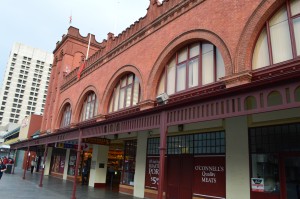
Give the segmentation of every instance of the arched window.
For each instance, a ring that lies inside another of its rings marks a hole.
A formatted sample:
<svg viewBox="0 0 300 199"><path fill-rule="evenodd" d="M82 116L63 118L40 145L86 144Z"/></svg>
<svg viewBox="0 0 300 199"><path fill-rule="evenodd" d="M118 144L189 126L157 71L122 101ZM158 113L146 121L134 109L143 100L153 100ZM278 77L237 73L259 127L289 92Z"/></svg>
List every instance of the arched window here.
<svg viewBox="0 0 300 199"><path fill-rule="evenodd" d="M70 124L71 118L71 114L72 112L70 104L69 103L65 105L64 108L62 117L61 124L60 126L63 127L69 126Z"/></svg>
<svg viewBox="0 0 300 199"><path fill-rule="evenodd" d="M110 100L109 107L109 112L117 111L122 109L136 105L140 100L140 88L139 79L132 73L131 73L122 77L114 89L113 94Z"/></svg>
<svg viewBox="0 0 300 199"><path fill-rule="evenodd" d="M163 73L158 86L157 93L158 94L165 92L169 95L186 90L212 83L216 81L221 77L225 76L225 71L224 62L222 57L218 49L212 44L208 42L198 42L187 46L176 52L172 59L168 63L166 67L165 72Z"/></svg>
<svg viewBox="0 0 300 199"><path fill-rule="evenodd" d="M286 4L278 10L272 18L266 22L266 24L261 33L257 41L254 51L252 61L252 68L256 69L275 64L295 58L300 55L300 0L287 0Z"/></svg>
<svg viewBox="0 0 300 199"><path fill-rule="evenodd" d="M93 92L91 92L85 97L84 102L81 111L81 121L84 121L93 118L97 113L97 98L95 93Z"/></svg>

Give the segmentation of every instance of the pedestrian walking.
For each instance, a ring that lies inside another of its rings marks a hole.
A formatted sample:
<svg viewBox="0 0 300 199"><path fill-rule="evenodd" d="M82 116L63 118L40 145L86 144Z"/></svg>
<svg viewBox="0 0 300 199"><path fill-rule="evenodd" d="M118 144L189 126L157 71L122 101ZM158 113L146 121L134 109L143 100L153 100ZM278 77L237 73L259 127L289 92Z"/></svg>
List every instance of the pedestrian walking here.
<svg viewBox="0 0 300 199"><path fill-rule="evenodd" d="M33 173L34 169L36 166L36 161L33 159L31 162L31 173Z"/></svg>
<svg viewBox="0 0 300 199"><path fill-rule="evenodd" d="M0 180L1 180L3 173L6 171L6 167L1 158L0 160Z"/></svg>
<svg viewBox="0 0 300 199"><path fill-rule="evenodd" d="M86 164L87 163L84 163L82 171L82 185L87 184L88 184L88 168Z"/></svg>

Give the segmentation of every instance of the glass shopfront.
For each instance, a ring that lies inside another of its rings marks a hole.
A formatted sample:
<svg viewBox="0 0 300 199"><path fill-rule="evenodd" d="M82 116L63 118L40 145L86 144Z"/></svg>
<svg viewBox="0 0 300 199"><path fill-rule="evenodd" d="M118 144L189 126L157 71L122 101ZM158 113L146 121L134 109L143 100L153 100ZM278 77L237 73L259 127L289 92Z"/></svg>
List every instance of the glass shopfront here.
<svg viewBox="0 0 300 199"><path fill-rule="evenodd" d="M249 131L250 140L251 164L251 199L296 199L300 198L300 124L298 123L292 124L261 127L251 128Z"/></svg>
<svg viewBox="0 0 300 199"><path fill-rule="evenodd" d="M70 153L68 168L68 173L66 173L70 176L74 176L75 174L75 168L76 164L77 152L75 150L71 150Z"/></svg>
<svg viewBox="0 0 300 199"><path fill-rule="evenodd" d="M123 165L122 180L122 184L129 185L134 185L134 179L136 160L136 156L137 140L128 140L124 142L124 160Z"/></svg>

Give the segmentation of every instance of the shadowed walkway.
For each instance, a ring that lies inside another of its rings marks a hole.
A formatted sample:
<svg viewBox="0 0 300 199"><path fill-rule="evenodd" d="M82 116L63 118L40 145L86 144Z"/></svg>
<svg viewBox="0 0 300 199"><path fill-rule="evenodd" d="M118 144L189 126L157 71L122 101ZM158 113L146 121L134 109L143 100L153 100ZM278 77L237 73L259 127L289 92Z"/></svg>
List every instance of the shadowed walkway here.
<svg viewBox="0 0 300 199"><path fill-rule="evenodd" d="M40 174L36 173L30 174L30 172L26 172L26 178L24 181L22 178L23 171L16 169L15 174L4 174L0 182L0 193L1 197L0 198L19 199L70 199L72 194L73 182L60 179L53 177L44 176L43 184L42 188L38 186L40 177ZM83 199L87 198L94 199L138 199L135 197L129 196L112 191L108 189L97 189L79 184L77 185L76 198L79 199Z"/></svg>

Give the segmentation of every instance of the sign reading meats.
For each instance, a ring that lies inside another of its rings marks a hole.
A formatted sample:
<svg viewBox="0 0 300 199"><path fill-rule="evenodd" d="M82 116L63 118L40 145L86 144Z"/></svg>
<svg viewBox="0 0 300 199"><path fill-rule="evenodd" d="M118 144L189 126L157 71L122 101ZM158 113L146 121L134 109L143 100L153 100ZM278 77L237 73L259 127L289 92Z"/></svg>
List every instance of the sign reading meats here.
<svg viewBox="0 0 300 199"><path fill-rule="evenodd" d="M194 160L194 186L193 191L195 196L196 195L202 196L204 195L208 196L221 197L225 197L225 179L226 181L225 174L225 157L221 156L217 156L219 157L195 157Z"/></svg>

